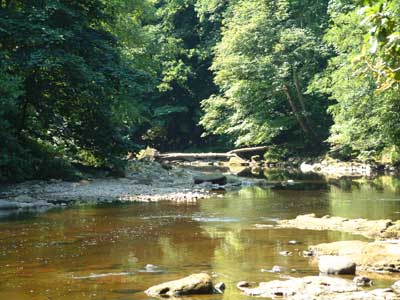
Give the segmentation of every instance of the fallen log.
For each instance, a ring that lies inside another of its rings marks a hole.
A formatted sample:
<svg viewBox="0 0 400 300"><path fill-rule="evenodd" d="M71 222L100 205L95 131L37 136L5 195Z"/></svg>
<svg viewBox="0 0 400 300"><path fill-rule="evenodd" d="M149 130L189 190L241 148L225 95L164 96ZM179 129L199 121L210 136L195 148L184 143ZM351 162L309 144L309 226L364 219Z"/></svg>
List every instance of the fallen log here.
<svg viewBox="0 0 400 300"><path fill-rule="evenodd" d="M208 160L222 160L226 161L233 157L240 157L241 154L256 153L260 153L266 151L269 147L264 146L260 147L254 147L237 149L224 153L170 153L156 154L155 157L156 160L164 161L168 160L169 161L185 161Z"/></svg>
<svg viewBox="0 0 400 300"><path fill-rule="evenodd" d="M236 156L235 154L223 153L166 153L162 154L158 154L155 158L157 160L166 161L164 160L173 161L186 161L207 160L228 160L232 157Z"/></svg>
<svg viewBox="0 0 400 300"><path fill-rule="evenodd" d="M257 153L262 153L268 150L268 147L266 146L261 146L257 147L252 147L236 149L232 150L226 153L233 154L237 154L237 155L245 153L252 153L250 152Z"/></svg>

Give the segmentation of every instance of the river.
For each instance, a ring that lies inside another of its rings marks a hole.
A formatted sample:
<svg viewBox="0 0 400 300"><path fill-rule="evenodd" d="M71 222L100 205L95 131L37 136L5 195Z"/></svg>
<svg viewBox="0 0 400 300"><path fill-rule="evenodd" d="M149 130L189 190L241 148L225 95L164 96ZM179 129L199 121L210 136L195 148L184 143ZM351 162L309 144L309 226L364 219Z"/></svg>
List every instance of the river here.
<svg viewBox="0 0 400 300"><path fill-rule="evenodd" d="M224 295L193 297L206 300L217 299L236 300L249 298L236 290L235 284L242 280L256 282L278 279L288 275L293 276L318 275L317 267L310 258L299 256L298 252L307 249L308 245L347 239L365 239L359 236L335 232L264 228L257 228L254 224L273 224L276 219L292 218L300 214L313 213L355 218L360 217L371 219L389 218L396 220L400 218L400 178L381 176L371 181L346 179L329 181L321 177L278 172L266 173L267 179L281 183L272 188L248 187L219 196L189 204L166 202L159 203L104 206L81 206L72 208L51 210L43 213L26 213L4 216L0 221L0 300L83 299L105 299L110 300L149 299L142 291L153 285L201 271L213 273L216 282L223 281L228 286ZM394 276L377 278L375 287L387 286L400 277ZM282 267L282 273L267 272L275 265ZM290 256L283 256L278 253L286 250L294 253ZM144 267L149 263L159 267L149 270ZM292 240L298 241L296 245L288 244Z"/></svg>

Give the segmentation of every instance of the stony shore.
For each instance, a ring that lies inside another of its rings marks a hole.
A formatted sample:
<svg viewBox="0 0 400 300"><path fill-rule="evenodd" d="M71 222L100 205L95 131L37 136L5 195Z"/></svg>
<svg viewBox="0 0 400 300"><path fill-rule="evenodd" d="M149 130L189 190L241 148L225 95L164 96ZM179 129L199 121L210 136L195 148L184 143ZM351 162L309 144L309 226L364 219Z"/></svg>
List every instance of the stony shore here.
<svg viewBox="0 0 400 300"><path fill-rule="evenodd" d="M226 176L218 173L218 176L224 176L224 181L222 185L205 182L201 184L195 184L195 176L209 176L201 172L179 167L166 168L156 162L146 161L142 162L137 161L131 163L125 177L121 178L101 177L92 177L76 182L68 182L59 180L39 181L33 181L12 185L0 186L0 210L38 208L84 204L143 202L171 201L188 203L218 195L216 190L228 190L244 185L261 184L261 180L240 179L234 176Z"/></svg>
<svg viewBox="0 0 400 300"><path fill-rule="evenodd" d="M379 239L396 239L400 238L400 221L393 221L389 219L383 220L350 219L339 217L335 217L327 215L320 218L316 217L315 214L310 214L306 215L298 215L295 219L287 220L280 220L278 223L278 227L283 228L294 228L312 230L328 230L345 232L364 236L368 238Z"/></svg>
<svg viewBox="0 0 400 300"><path fill-rule="evenodd" d="M392 240L368 242L354 240L356 241L341 241L310 246L309 249L313 254L314 256L319 257L327 255L345 257L354 262L357 266L357 270L361 271L383 273L400 273L400 240Z"/></svg>
<svg viewBox="0 0 400 300"><path fill-rule="evenodd" d="M317 218L313 213L308 215L302 215L290 220L282 220L278 221L277 228L292 228L312 230L326 230L346 232L357 235L361 235L374 240L369 242L357 240L345 241L341 241L310 246L308 250L311 255L315 257L330 256L343 257L353 262L357 265L357 271L363 271L377 273L400 273L400 221L382 220L349 219L338 217L325 216L321 218Z"/></svg>
<svg viewBox="0 0 400 300"><path fill-rule="evenodd" d="M400 299L400 294L393 288L369 290L365 290L359 287L352 281L340 278L324 276L309 276L302 278L290 278L286 280L276 280L268 282L262 282L256 287L238 287L245 295L273 299L278 297L287 300L306 300L310 299L327 300L396 300Z"/></svg>

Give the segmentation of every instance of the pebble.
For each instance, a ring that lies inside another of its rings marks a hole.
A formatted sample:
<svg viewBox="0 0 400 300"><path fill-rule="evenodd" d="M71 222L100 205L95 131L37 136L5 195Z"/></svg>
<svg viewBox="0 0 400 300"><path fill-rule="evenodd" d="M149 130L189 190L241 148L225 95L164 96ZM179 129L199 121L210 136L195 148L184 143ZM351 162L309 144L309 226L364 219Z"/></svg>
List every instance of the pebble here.
<svg viewBox="0 0 400 300"><path fill-rule="evenodd" d="M371 286L373 285L373 281L370 278L362 276L356 276L355 278L354 276L353 282L358 286Z"/></svg>
<svg viewBox="0 0 400 300"><path fill-rule="evenodd" d="M221 282L218 283L214 286L216 291L221 294L223 294L223 293L226 288L226 287L225 283Z"/></svg>
<svg viewBox="0 0 400 300"><path fill-rule="evenodd" d="M310 257L314 255L312 251L303 251L302 254L302 256L306 257Z"/></svg>
<svg viewBox="0 0 400 300"><path fill-rule="evenodd" d="M280 266L273 266L271 270L272 272L277 273L281 272L282 270Z"/></svg>
<svg viewBox="0 0 400 300"><path fill-rule="evenodd" d="M240 289L240 288L249 287L250 287L250 283L247 281L241 281L237 283L236 287Z"/></svg>
<svg viewBox="0 0 400 300"><path fill-rule="evenodd" d="M291 256L292 254L292 252L286 251L282 251L278 253L282 256Z"/></svg>

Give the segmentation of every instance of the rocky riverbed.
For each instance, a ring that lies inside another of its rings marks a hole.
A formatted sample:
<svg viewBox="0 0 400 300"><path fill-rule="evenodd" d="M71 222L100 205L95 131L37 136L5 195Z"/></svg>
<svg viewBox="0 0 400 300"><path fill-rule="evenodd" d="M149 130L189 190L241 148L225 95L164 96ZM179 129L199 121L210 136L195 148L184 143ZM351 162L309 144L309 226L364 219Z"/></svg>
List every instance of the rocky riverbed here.
<svg viewBox="0 0 400 300"><path fill-rule="evenodd" d="M396 300L400 299L400 294L396 293L395 288L377 289L368 291L358 287L357 284L352 281L340 278L324 276L308 276L303 278L290 278L286 280L276 280L268 282L261 282L258 287L238 287L245 294L249 296L268 298L275 298L279 297L288 300L304 300L308 299L329 300L358 300Z"/></svg>
<svg viewBox="0 0 400 300"><path fill-rule="evenodd" d="M278 227L285 228L294 228L312 230L325 230L340 231L365 236L365 237L377 239L400 238L400 221L393 221L389 219L381 220L351 219L326 215L318 219L315 214L308 214L306 215L298 215L295 219L287 220L280 220L278 223Z"/></svg>
<svg viewBox="0 0 400 300"><path fill-rule="evenodd" d="M76 204L91 204L121 202L156 202L161 200L180 202L194 202L200 199L208 198L224 190L230 190L243 185L264 184L264 180L241 179L235 176L226 175L216 172L210 174L179 167L166 167L156 162L148 161L136 161L131 162L124 178L98 177L89 177L78 182L68 182L59 180L39 181L34 181L0 187L0 209L19 209L42 208L57 206L64 206Z"/></svg>

